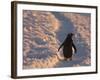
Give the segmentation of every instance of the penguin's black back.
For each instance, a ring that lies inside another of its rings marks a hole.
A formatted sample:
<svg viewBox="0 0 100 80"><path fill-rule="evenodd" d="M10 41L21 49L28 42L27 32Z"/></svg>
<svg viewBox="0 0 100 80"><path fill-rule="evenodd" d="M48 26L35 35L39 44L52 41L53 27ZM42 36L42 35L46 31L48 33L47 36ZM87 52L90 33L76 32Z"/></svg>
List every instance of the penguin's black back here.
<svg viewBox="0 0 100 80"><path fill-rule="evenodd" d="M73 55L72 51L73 52L72 50L72 46L73 42L72 37L71 35L68 35L63 45L63 54L65 58L68 58L72 57L72 53Z"/></svg>

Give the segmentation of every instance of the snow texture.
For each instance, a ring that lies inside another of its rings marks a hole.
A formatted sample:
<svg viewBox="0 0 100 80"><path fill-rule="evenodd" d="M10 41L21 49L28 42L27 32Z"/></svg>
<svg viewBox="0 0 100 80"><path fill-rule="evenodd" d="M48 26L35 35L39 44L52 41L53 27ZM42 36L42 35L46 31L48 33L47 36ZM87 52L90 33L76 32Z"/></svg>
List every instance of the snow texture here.
<svg viewBox="0 0 100 80"><path fill-rule="evenodd" d="M44 68L69 67L89 66L91 65L91 54L90 43L91 39L90 35L91 33L90 29L91 27L90 22L91 18L90 14L77 13L53 12L38 11L30 10L23 10L23 69L43 68ZM70 33L71 32L75 34L75 36L73 39L77 49L77 53L75 54L73 54L73 58L72 61L68 61L64 60L63 55L62 49L58 52L59 45L60 46L66 37L68 33Z"/></svg>

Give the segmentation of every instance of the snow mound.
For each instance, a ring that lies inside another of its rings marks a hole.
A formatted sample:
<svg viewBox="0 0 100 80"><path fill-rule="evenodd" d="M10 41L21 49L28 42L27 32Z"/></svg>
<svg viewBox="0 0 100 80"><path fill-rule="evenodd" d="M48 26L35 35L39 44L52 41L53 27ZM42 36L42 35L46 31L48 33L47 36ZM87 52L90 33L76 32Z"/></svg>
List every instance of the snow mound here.
<svg viewBox="0 0 100 80"><path fill-rule="evenodd" d="M53 13L48 12L38 11L24 10L23 13L24 17L23 15L23 24L24 22L23 27L24 27L23 32L24 33L23 38L24 41L23 46L24 44L23 51L24 49L23 56L24 56L23 59L24 60L23 63L24 67L23 68L31 67L32 68L38 68L49 67L53 67L58 61L58 59L56 55L57 50L58 46L59 46L56 38L56 34L55 32L59 29L60 25L60 22L56 19L54 15L51 14Z"/></svg>

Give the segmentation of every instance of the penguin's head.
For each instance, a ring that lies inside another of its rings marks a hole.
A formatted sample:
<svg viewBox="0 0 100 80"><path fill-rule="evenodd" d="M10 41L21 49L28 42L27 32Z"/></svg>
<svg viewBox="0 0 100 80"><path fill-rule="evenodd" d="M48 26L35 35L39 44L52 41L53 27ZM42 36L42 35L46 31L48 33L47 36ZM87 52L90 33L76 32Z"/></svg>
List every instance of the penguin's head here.
<svg viewBox="0 0 100 80"><path fill-rule="evenodd" d="M70 33L67 35L71 37L75 35L73 33Z"/></svg>
<svg viewBox="0 0 100 80"><path fill-rule="evenodd" d="M73 39L71 38L75 35L72 33L68 33L67 38L66 36L66 40L68 40Z"/></svg>

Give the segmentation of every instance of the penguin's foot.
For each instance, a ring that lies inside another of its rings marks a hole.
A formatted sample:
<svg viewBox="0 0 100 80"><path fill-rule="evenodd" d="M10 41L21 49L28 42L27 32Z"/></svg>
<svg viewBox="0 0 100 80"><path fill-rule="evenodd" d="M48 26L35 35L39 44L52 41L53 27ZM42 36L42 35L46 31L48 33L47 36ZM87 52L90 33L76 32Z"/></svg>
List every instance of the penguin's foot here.
<svg viewBox="0 0 100 80"><path fill-rule="evenodd" d="M72 58L64 58L64 60L68 61L72 61Z"/></svg>
<svg viewBox="0 0 100 80"><path fill-rule="evenodd" d="M63 59L67 61L69 59L65 58Z"/></svg>
<svg viewBox="0 0 100 80"><path fill-rule="evenodd" d="M68 58L64 58L65 61L69 61L69 59Z"/></svg>
<svg viewBox="0 0 100 80"><path fill-rule="evenodd" d="M68 60L72 61L72 57Z"/></svg>

